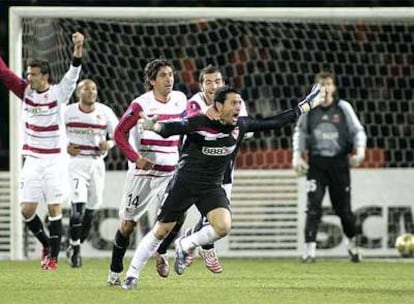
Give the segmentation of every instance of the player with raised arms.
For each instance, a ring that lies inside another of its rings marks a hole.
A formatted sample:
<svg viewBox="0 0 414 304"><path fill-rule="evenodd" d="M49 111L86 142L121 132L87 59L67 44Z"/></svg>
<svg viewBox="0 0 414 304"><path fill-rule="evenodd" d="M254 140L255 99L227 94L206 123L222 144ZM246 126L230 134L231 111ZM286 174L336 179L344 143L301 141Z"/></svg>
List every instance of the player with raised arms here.
<svg viewBox="0 0 414 304"><path fill-rule="evenodd" d="M189 207L195 204L202 215L207 216L209 223L196 233L178 238L175 243L176 248L175 261L175 270L177 274L181 274L185 271L187 257L190 251L197 247L213 242L226 236L231 231L231 215L229 201L222 186L224 172L228 166L237 145L243 138L245 133L282 127L293 122L303 113L318 105L324 97L319 86L315 86L309 95L295 107L266 120L255 120L245 117L239 117L241 106L241 96L236 89L226 86L217 90L214 100L214 106L220 115L220 121L210 120L206 115L197 115L178 122L159 123L156 117L147 118L143 113L140 122L141 129L153 131L166 138L175 134L188 135L179 162L178 169L165 194L155 226L139 243L127 272L122 288L127 289L133 289L137 287L139 275L147 261L152 255L166 236Z"/></svg>
<svg viewBox="0 0 414 304"><path fill-rule="evenodd" d="M0 80L6 87L22 100L22 153L24 157L24 163L20 178L21 213L28 228L42 245L41 267L46 270L57 270L62 232L62 214L61 205L67 201L69 184L68 175L68 159L66 151L66 134L63 116L65 107L74 91L81 69L81 61L83 49L84 37L80 32L72 33L73 51L73 59L69 69L58 84L53 84L49 62L42 60L34 60L29 63L27 69L27 80L20 78L7 68L3 60L0 57ZM48 208L49 236L45 232L42 222L36 212L37 207L39 203L46 203Z"/></svg>

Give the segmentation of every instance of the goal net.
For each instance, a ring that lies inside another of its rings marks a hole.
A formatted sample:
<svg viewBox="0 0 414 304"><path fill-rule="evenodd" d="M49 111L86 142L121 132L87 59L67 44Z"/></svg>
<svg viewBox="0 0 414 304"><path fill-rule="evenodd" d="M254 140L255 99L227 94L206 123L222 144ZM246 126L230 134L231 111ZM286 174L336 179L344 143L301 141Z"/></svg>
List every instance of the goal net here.
<svg viewBox="0 0 414 304"><path fill-rule="evenodd" d="M124 111L132 99L144 92L142 75L145 64L151 59L163 56L171 60L176 68L176 88L190 96L198 91L198 71L207 65L212 64L220 67L228 83L240 89L252 116L259 117L268 116L295 105L300 97L305 95L313 81L316 73L323 69L329 69L337 74L339 95L352 103L365 127L368 135L368 148L377 150L375 157L382 153L381 159L368 159L368 166L401 167L410 167L414 166L413 149L414 138L412 106L414 79L413 22L360 21L356 22L331 20L317 21L288 21L220 19L129 20L74 18L23 18L23 67L30 58L47 58L51 63L54 78L60 79L70 63L72 48L70 33L81 30L87 38L82 77L93 78L98 84L100 100L111 106L119 116ZM244 143L239 164L240 168L288 168L290 161L288 157L275 157L268 151L290 150L291 144L292 126L280 130L257 133L253 140ZM126 161L117 149L107 159L108 168L116 170L126 169ZM246 155L257 150L268 156L262 162L256 157L250 161Z"/></svg>
<svg viewBox="0 0 414 304"><path fill-rule="evenodd" d="M108 105L120 116L133 98L144 92L142 73L148 60L162 56L172 61L176 69L175 89L183 91L188 97L198 91L198 71L209 64L219 66L227 82L241 91L252 117L266 117L293 106L306 94L313 82L315 74L324 68L336 72L340 96L350 101L366 129L368 138L368 157L364 167L413 167L414 135L413 93L414 81L414 25L403 9L385 12L366 9L341 12L335 9L303 10L268 9L264 10L247 9L241 10L221 9L211 10L193 9L173 8L169 11L139 10L135 16L131 9L113 10L94 8L80 8L55 15L50 12L35 11L17 14L21 30L21 67L31 58L44 58L50 61L53 79L60 79L70 63L72 48L70 33L80 31L86 36L85 51L81 78L93 78L98 84L99 100ZM290 168L292 127L287 127L279 130L259 132L242 146L238 161L238 169L263 169ZM108 170L126 170L126 160L118 149L113 149L106 160ZM298 235L286 232L285 239L277 244L270 242L267 248L296 249ZM288 226L296 228L299 222L294 217Z"/></svg>

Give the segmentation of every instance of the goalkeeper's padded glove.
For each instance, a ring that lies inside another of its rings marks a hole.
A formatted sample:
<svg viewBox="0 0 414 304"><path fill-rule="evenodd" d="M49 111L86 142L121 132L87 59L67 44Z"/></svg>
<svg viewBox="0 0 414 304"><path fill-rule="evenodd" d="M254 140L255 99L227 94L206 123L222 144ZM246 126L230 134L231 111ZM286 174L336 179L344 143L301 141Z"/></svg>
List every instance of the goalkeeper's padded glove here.
<svg viewBox="0 0 414 304"><path fill-rule="evenodd" d="M356 153L350 157L350 166L356 168L354 167L359 167L365 158L365 148L363 147L359 147L357 148L356 149Z"/></svg>
<svg viewBox="0 0 414 304"><path fill-rule="evenodd" d="M321 104L321 102L325 99L326 95L326 89L318 84L315 84L312 88L310 93L300 102L299 101L298 107L300 110L302 114L309 111L314 108Z"/></svg>
<svg viewBox="0 0 414 304"><path fill-rule="evenodd" d="M158 123L158 116L153 116L155 117L149 118L147 117L144 112L141 112L140 115L141 118L138 121L138 129L140 133L142 133L146 130L150 131L159 132L161 129L161 125L162 124Z"/></svg>
<svg viewBox="0 0 414 304"><path fill-rule="evenodd" d="M292 166L297 175L298 176L302 176L307 174L309 167L308 163L303 159L300 152L298 151L293 152Z"/></svg>

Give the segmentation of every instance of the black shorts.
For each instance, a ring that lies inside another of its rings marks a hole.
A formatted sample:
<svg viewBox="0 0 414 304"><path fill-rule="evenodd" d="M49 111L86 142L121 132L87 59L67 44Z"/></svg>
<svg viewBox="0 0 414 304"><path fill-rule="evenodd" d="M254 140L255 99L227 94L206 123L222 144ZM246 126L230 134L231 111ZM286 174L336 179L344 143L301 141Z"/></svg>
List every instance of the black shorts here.
<svg viewBox="0 0 414 304"><path fill-rule="evenodd" d="M205 216L212 210L219 208L225 208L230 210L230 203L223 188L219 185L205 186L201 187L188 182L176 175L170 182L167 188L164 200L161 206L157 219L162 222L168 223L177 221L194 203L202 215Z"/></svg>

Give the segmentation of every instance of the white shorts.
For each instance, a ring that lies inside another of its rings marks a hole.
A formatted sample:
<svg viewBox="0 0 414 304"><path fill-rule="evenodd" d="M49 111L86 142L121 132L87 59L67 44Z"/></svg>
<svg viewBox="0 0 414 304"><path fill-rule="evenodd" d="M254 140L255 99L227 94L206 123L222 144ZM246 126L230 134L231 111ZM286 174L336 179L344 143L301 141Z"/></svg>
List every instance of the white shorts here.
<svg viewBox="0 0 414 304"><path fill-rule="evenodd" d="M21 202L35 203L58 204L67 203L68 199L69 186L68 171L68 160L66 156L59 157L55 157L48 159L37 158L28 156L25 159L20 178L20 187L19 187Z"/></svg>
<svg viewBox="0 0 414 304"><path fill-rule="evenodd" d="M166 188L173 175L162 177L155 177L135 176L135 170L129 170L127 174L126 180L124 188L122 202L119 211L119 215L122 220L129 220L137 222L146 211L151 212L150 217L151 220L155 220L155 216L160 206L164 196Z"/></svg>
<svg viewBox="0 0 414 304"><path fill-rule="evenodd" d="M105 167L104 160L100 157L95 158L91 157L81 157L71 157L69 163L69 172L71 187L71 193L70 198L72 203L86 203L86 208L94 210L98 209L103 204L103 194L105 178Z"/></svg>

